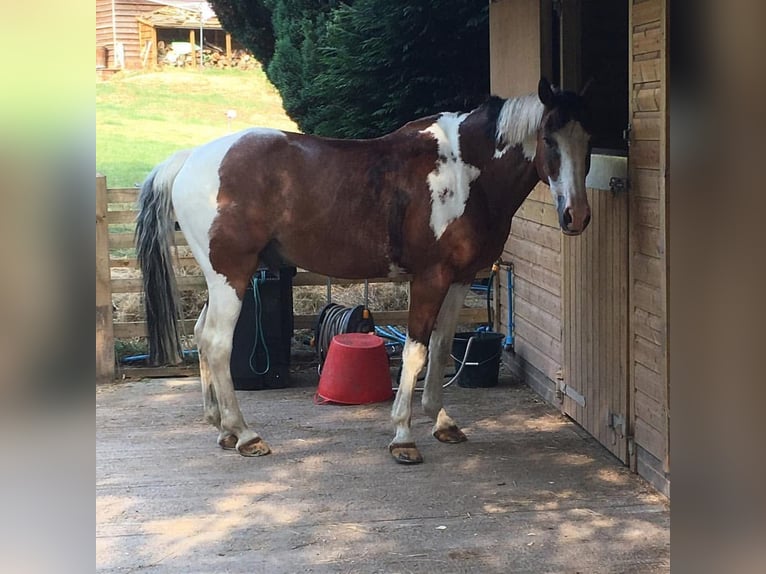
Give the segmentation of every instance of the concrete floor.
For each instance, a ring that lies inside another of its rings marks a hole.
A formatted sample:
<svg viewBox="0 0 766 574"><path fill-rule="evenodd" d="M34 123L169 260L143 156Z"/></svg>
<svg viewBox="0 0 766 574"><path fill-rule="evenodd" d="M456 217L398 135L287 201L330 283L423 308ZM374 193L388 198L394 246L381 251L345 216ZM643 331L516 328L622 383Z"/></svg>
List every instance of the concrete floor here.
<svg viewBox="0 0 766 574"><path fill-rule="evenodd" d="M160 379L118 383L97 388L96 560L98 572L236 573L459 573L669 573L669 503L574 424L538 398L531 390L503 374L496 388L468 389L453 385L444 391L448 410L468 434L470 441L457 445L442 445L429 436L430 423L417 408L413 426L426 463L409 467L394 464L385 448L392 437L388 403L360 406L315 405L312 399L316 384L314 370L296 371L290 389L238 392L243 412L272 447L273 455L251 460L216 447L214 430L202 421L198 378Z"/></svg>

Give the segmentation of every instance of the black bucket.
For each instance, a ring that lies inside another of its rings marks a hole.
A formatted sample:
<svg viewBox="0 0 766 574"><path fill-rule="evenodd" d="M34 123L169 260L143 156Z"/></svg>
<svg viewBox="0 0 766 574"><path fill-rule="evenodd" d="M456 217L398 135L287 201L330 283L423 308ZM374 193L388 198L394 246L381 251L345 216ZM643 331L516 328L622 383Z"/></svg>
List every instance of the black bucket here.
<svg viewBox="0 0 766 574"><path fill-rule="evenodd" d="M488 332L466 332L455 334L452 347L452 357L457 371L465 360L465 365L457 380L459 386L468 388L493 387L498 384L499 367L502 350L502 343L505 337L502 333ZM465 358L466 350L470 338L473 338L469 351L469 356Z"/></svg>

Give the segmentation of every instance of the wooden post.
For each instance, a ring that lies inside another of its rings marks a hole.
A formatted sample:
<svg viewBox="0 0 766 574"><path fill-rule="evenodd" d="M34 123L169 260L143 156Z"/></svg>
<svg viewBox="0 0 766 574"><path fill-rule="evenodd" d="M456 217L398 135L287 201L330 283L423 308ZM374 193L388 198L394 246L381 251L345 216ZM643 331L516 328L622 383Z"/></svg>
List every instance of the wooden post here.
<svg viewBox="0 0 766 574"><path fill-rule="evenodd" d="M158 58L159 57L158 50L157 31L156 27L151 27L151 39L152 43L151 52L151 69L157 69L159 61Z"/></svg>
<svg viewBox="0 0 766 574"><path fill-rule="evenodd" d="M96 179L96 383L104 383L114 380L115 372L114 334L113 325L111 282L110 270L107 213L108 200L105 175L97 174Z"/></svg>
<svg viewBox="0 0 766 574"><path fill-rule="evenodd" d="M190 41L190 52L191 62L194 68L196 66L196 61L195 38L195 30L191 29L189 33Z"/></svg>
<svg viewBox="0 0 766 574"><path fill-rule="evenodd" d="M231 38L231 34L227 32L225 36L226 53L227 61L230 68L232 64L232 51Z"/></svg>

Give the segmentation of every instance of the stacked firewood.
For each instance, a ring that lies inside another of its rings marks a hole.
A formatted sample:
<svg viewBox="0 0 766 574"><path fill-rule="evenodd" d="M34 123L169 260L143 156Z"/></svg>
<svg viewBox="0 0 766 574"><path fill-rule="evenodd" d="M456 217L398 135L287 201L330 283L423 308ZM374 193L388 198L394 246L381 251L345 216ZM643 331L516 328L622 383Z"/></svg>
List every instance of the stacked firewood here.
<svg viewBox="0 0 766 574"><path fill-rule="evenodd" d="M247 70L252 70L260 67L260 63L249 53L245 50L239 49L232 50L231 59L227 58L225 50L212 44L206 43L202 53L203 66L213 68L233 68ZM172 44L166 44L160 40L158 44L158 60L161 65L177 67L195 67L199 65L199 49L195 49L194 58L190 52L174 50Z"/></svg>
<svg viewBox="0 0 766 574"><path fill-rule="evenodd" d="M235 68L249 70L258 68L260 64L253 56L244 50L232 50L231 62L227 57L225 53L218 51L205 49L203 52L203 64L205 67L228 68Z"/></svg>

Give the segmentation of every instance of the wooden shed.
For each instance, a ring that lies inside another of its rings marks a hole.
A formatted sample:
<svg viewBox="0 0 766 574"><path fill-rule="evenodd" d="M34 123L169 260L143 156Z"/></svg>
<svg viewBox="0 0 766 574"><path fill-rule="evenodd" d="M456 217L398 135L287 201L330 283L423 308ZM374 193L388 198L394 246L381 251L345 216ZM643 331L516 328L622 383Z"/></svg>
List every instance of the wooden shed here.
<svg viewBox="0 0 766 574"><path fill-rule="evenodd" d="M496 315L497 329L513 333L513 347L504 357L509 366L550 402L574 419L616 456L668 495L670 486L668 339L669 313L668 305L667 190L669 120L667 112L668 0L493 0L490 6L491 82L492 93L507 97L534 91L541 74L566 89L579 90L592 77L589 93L595 116L592 167L586 183L594 219L582 237L562 236L548 188L540 183L515 216L503 258L507 271L501 272Z"/></svg>
<svg viewBox="0 0 766 574"><path fill-rule="evenodd" d="M207 3L193 0L96 0L96 67L106 69L139 69L155 65L157 58L158 33L166 32L173 39L180 39L199 46L201 34L212 34L221 44L225 43L229 51L231 50L231 36L223 31L220 23Z"/></svg>

